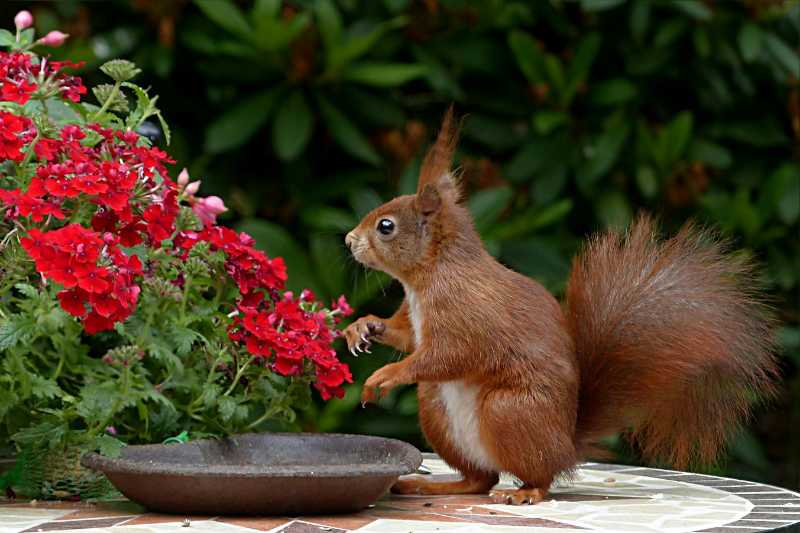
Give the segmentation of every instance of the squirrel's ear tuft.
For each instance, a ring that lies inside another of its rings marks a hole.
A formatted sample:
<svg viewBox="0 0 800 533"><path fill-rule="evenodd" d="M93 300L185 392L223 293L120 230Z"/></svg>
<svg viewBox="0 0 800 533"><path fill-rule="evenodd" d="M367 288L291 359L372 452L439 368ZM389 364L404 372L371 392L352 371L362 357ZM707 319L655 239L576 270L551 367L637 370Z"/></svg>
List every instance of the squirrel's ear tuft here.
<svg viewBox="0 0 800 533"><path fill-rule="evenodd" d="M453 105L451 105L445 115L441 127L434 145L430 148L423 161L421 168L417 192L419 196L427 185L431 185L438 189L439 193L448 197L457 202L460 196L458 184L451 169L453 157L458 139L458 126L454 117Z"/></svg>
<svg viewBox="0 0 800 533"><path fill-rule="evenodd" d="M426 184L423 188L416 196L416 207L423 216L427 216L431 215L437 211L441 205L441 197L436 187L432 184Z"/></svg>

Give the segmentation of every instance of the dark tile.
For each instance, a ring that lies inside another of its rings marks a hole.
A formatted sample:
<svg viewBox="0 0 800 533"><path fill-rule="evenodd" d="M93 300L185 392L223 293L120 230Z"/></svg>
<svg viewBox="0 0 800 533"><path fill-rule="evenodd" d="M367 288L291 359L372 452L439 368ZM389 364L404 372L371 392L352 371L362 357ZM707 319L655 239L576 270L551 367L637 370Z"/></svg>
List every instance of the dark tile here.
<svg viewBox="0 0 800 533"><path fill-rule="evenodd" d="M765 512L760 512L757 507L744 518L749 519L755 519L778 520L791 520L800 521L800 510L795 513L787 513Z"/></svg>
<svg viewBox="0 0 800 533"><path fill-rule="evenodd" d="M793 506L777 505L773 504L767 505L763 505L759 504L754 507L752 512L758 512L781 513L800 513L800 505Z"/></svg>
<svg viewBox="0 0 800 533"><path fill-rule="evenodd" d="M628 475L643 476L657 478L661 478L667 476L672 476L676 474L676 472L671 470L666 470L651 468L642 468L630 467L632 468L623 469L619 472Z"/></svg>
<svg viewBox="0 0 800 533"><path fill-rule="evenodd" d="M689 483L707 486L708 483L714 483L719 481L719 478L697 474L675 474L671 475L662 475L658 477L661 479L665 479Z"/></svg>
<svg viewBox="0 0 800 533"><path fill-rule="evenodd" d="M323 532L330 533L347 533L347 531L343 529L333 528L329 526L300 521L295 521L276 531L276 533L319 533Z"/></svg>
<svg viewBox="0 0 800 533"><path fill-rule="evenodd" d="M754 485L750 486L731 487L719 489L726 492L735 493L758 493L791 494L780 489L773 487L761 485Z"/></svg>
<svg viewBox="0 0 800 533"><path fill-rule="evenodd" d="M761 520L753 520L746 518L734 522L727 524L727 526L756 527L760 527L768 530L775 529L785 526L791 525L795 522L790 520L785 521Z"/></svg>
<svg viewBox="0 0 800 533"><path fill-rule="evenodd" d="M579 466L579 468L590 470L603 471L616 471L625 469L630 467L619 465L599 463L592 463L588 464L584 464Z"/></svg>
<svg viewBox="0 0 800 533"><path fill-rule="evenodd" d="M22 532L23 533L43 531L61 531L77 529L92 528L101 528L110 527L124 522L134 517L129 516L125 517L120 517L76 520L65 520L49 522L37 525Z"/></svg>
<svg viewBox="0 0 800 533"><path fill-rule="evenodd" d="M728 527L722 526L724 527L717 527L701 530L697 533L755 533L762 532L765 530L762 528L750 528Z"/></svg>

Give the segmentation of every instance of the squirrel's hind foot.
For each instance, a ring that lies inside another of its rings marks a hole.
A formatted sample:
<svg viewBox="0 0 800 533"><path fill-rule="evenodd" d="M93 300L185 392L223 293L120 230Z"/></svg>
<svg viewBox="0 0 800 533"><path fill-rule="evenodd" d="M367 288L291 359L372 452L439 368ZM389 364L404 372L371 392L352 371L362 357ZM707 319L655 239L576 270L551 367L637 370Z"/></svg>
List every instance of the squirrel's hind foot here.
<svg viewBox="0 0 800 533"><path fill-rule="evenodd" d="M467 478L459 481L439 482L430 481L421 476L409 476L398 480L392 487L391 491L396 494L411 495L441 495L464 494L486 494L496 484L498 480L497 476L481 479L473 479Z"/></svg>
<svg viewBox="0 0 800 533"><path fill-rule="evenodd" d="M490 496L495 503L513 505L531 505L541 502L547 495L547 490L545 489L524 486L517 489L499 489L491 491Z"/></svg>

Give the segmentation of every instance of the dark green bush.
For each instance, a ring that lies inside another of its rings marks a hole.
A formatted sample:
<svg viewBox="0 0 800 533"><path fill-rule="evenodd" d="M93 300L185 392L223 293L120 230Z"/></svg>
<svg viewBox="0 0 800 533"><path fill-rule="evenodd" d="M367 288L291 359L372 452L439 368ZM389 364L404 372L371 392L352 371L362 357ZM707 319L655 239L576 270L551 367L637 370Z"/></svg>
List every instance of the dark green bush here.
<svg viewBox="0 0 800 533"><path fill-rule="evenodd" d="M670 231L691 216L719 227L745 252L765 262L765 276L781 316L785 382L783 393L734 444L727 473L800 486L800 376L800 316L798 312L800 177L797 146L800 139L800 3L792 0L592 0L572 1L318 0L314 1L136 0L134 2L35 4L37 22L70 27L74 38L60 54L94 63L122 54L142 66L174 130L171 152L204 182L204 191L222 195L235 212L228 223L253 234L269 253L286 257L292 286L309 286L322 296L349 293L359 313L390 314L403 292L381 275L363 275L350 265L340 238L363 214L391 196L413 190L422 149L449 102L465 117L459 159L477 223L489 249L503 261L560 292L573 254L586 234L606 226L623 224L640 208L659 214ZM308 412L307 424L314 429L373 432L419 441L413 389L393 394L380 409L357 410L355 385L344 400ZM383 352L352 364L359 380L394 354Z"/></svg>

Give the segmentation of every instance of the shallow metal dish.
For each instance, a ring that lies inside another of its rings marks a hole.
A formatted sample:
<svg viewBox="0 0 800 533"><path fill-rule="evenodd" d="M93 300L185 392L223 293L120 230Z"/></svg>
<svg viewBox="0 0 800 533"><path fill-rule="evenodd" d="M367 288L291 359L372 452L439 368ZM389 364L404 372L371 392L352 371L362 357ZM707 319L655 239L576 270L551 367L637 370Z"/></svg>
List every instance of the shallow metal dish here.
<svg viewBox="0 0 800 533"><path fill-rule="evenodd" d="M170 513L214 515L227 514L307 514L351 512L367 507L385 493L399 476L415 472L423 460L420 452L411 445L397 440L368 436L334 434L266 433L239 435L222 439L199 440L181 444L126 446L119 458L111 458L92 453L85 455L81 462L85 467L102 471L125 496L151 510Z"/></svg>

